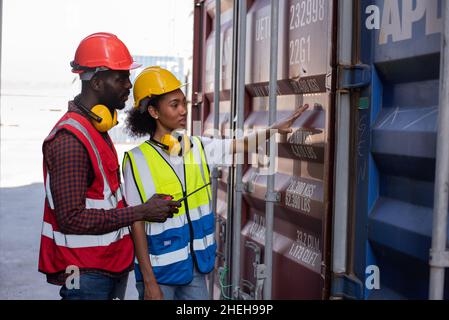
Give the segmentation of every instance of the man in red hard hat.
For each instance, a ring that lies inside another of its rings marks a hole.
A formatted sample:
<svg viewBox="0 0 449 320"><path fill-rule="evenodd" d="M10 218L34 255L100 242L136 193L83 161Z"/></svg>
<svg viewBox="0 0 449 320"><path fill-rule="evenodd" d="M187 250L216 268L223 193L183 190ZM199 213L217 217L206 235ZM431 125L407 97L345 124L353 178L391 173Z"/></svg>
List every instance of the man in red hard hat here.
<svg viewBox="0 0 449 320"><path fill-rule="evenodd" d="M129 71L140 66L134 62L125 44L114 35L109 33L95 33L83 39L76 50L75 59L71 63L72 71L79 74L82 81L82 91L73 101L69 101L67 113L59 120L43 143L44 168L44 183L46 192L39 261L39 271L45 274L49 283L61 286L60 294L63 299L124 299L129 271L133 270L134 260L134 250L128 227L136 221L163 222L177 212L179 204L166 195L156 195L143 204L135 207L128 207L122 195L117 153L107 131L117 123L117 111L124 108L132 86L129 77Z"/></svg>

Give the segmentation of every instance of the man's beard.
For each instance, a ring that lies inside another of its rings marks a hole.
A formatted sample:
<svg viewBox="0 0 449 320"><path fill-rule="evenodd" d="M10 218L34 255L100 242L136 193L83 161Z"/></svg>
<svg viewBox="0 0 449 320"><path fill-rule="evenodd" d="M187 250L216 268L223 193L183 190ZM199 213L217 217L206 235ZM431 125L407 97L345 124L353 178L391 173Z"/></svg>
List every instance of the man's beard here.
<svg viewBox="0 0 449 320"><path fill-rule="evenodd" d="M119 103L118 103L113 107L118 110L123 110L126 106L126 102L121 102Z"/></svg>
<svg viewBox="0 0 449 320"><path fill-rule="evenodd" d="M102 99L100 102L100 104L102 104L108 107L111 111L116 110L120 110L124 109L126 105L126 101L121 100L117 98L118 99Z"/></svg>

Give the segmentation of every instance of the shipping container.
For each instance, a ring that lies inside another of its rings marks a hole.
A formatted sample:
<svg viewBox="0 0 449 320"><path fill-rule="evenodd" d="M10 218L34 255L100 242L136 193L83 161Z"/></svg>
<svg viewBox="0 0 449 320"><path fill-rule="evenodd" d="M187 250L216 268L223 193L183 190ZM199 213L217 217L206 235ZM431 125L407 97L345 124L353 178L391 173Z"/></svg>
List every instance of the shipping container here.
<svg viewBox="0 0 449 320"><path fill-rule="evenodd" d="M440 73L441 30L443 25L441 0L361 0L278 0L277 59L270 61L272 0L195 0L192 100L192 120L201 122L203 132L216 127L222 137L231 137L231 129L238 129L240 120L246 133L269 126L270 66L277 60L276 118L285 117L300 105L309 104L309 109L292 125L293 133L284 138L278 138L274 190L271 194L263 160L266 150L246 155L244 166L223 167L217 174L216 230L218 245L216 268L210 279L214 299L342 299L424 299L428 297L429 279L429 251L431 246ZM274 219L272 251L272 271L267 285L266 218L267 200L274 203ZM445 299L449 298L449 286L446 280Z"/></svg>
<svg viewBox="0 0 449 320"><path fill-rule="evenodd" d="M429 253L432 237L432 215L434 200L435 165L439 108L439 94L441 35L443 21L441 12L443 1L436 0L411 2L412 1L361 1L359 11L363 18L359 36L358 59L371 67L370 85L360 91L356 105L354 128L354 167L356 171L351 184L354 197L353 222L354 241L351 260L354 274L365 283L368 266L378 266L380 273L380 290L372 290L362 287L360 298L427 299L429 286ZM368 30L365 24L368 19L367 10L373 5L380 9L379 29ZM449 299L449 281L445 282L445 298Z"/></svg>

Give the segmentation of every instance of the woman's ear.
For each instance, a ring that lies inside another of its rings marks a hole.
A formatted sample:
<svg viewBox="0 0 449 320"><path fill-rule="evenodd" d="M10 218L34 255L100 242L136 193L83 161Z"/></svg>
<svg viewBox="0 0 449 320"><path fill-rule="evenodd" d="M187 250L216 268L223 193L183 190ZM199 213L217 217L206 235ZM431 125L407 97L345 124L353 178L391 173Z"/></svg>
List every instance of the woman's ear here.
<svg viewBox="0 0 449 320"><path fill-rule="evenodd" d="M153 106L149 105L148 108L148 112L152 118L157 119L159 118L159 114L157 109Z"/></svg>

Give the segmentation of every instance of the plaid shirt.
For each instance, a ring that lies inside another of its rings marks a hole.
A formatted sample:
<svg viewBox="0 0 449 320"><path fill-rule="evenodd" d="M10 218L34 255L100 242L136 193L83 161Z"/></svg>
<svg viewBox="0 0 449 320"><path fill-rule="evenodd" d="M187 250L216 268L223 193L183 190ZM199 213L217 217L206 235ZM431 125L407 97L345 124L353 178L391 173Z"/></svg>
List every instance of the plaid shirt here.
<svg viewBox="0 0 449 320"><path fill-rule="evenodd" d="M111 232L122 227L130 226L135 220L134 207L107 210L85 208L87 190L94 178L94 173L87 150L83 145L73 134L66 130L60 130L52 140L43 145L44 162L51 177L50 184L54 205L54 212L60 231L66 234L91 235L98 235ZM46 279L50 282L61 285L65 280L66 274L51 275ZM129 270L120 274L113 274L98 270L81 270L82 273L89 272L96 272L115 277L120 277L134 268L131 266ZM71 100L68 110L84 115ZM106 132L103 136L109 145L113 144L109 136ZM116 174L120 175L119 169Z"/></svg>

